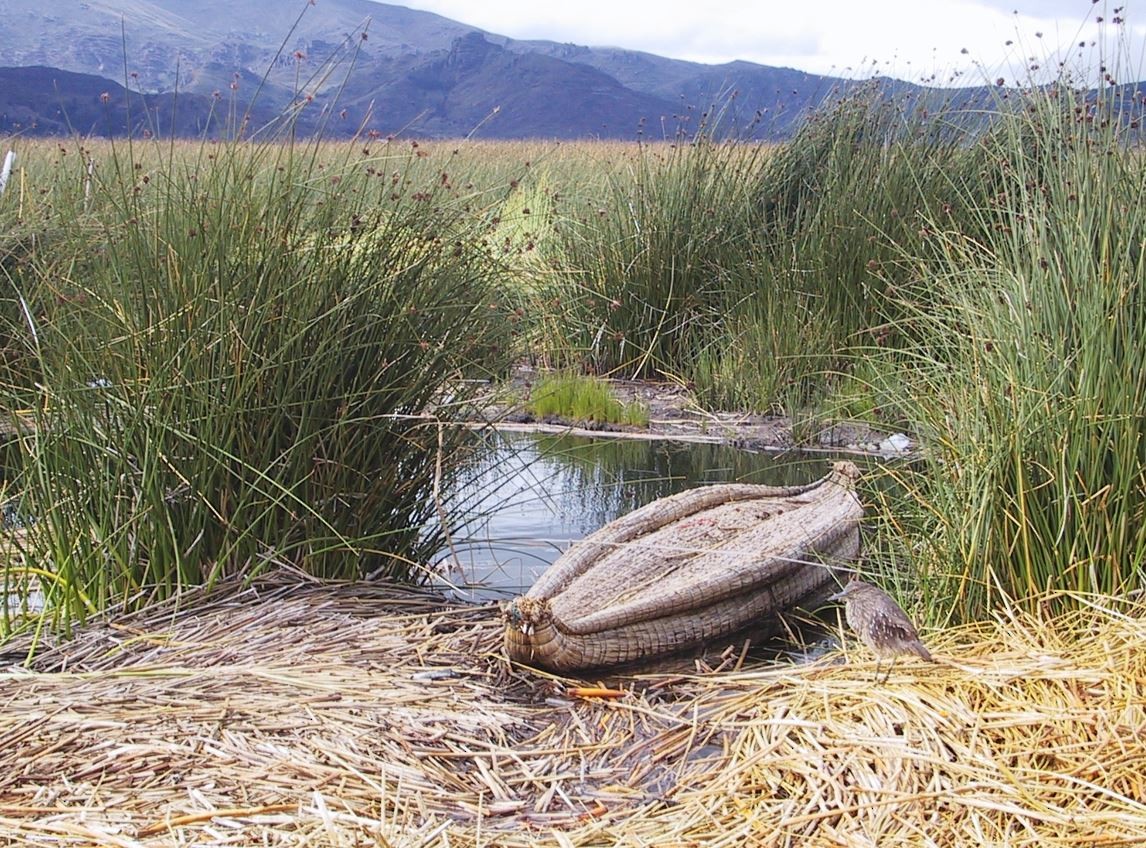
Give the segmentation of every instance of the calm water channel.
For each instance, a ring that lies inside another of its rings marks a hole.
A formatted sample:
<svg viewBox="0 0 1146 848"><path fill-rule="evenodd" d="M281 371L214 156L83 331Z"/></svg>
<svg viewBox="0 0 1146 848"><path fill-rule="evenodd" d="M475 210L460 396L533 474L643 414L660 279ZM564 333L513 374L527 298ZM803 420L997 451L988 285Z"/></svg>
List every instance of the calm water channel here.
<svg viewBox="0 0 1146 848"><path fill-rule="evenodd" d="M457 483L453 496L460 497L471 520L453 535L451 544L435 558L442 576L441 586L458 599L481 601L509 597L525 591L547 566L571 544L615 518L656 499L703 483L738 482L785 485L811 482L826 473L831 459L794 454L777 456L710 444L581 437L494 433L482 435L483 444L470 471Z"/></svg>

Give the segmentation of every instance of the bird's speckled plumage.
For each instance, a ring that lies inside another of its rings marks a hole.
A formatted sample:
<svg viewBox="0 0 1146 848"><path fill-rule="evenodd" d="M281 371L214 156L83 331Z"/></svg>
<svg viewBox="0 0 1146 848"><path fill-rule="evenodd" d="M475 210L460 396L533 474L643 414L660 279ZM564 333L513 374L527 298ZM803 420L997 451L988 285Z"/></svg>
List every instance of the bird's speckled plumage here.
<svg viewBox="0 0 1146 848"><path fill-rule="evenodd" d="M832 596L832 600L841 599L845 601L845 616L848 624L862 642L874 651L879 658L893 658L899 655L911 654L933 663L931 655L921 641L914 625L896 601L878 587L854 578L841 591Z"/></svg>

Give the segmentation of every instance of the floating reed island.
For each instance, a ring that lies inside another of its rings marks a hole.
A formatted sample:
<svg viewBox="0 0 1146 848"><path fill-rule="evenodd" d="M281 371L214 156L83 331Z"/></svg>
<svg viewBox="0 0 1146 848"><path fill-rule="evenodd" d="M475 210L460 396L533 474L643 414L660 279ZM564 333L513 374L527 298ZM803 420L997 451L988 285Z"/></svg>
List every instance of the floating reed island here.
<svg viewBox="0 0 1146 848"><path fill-rule="evenodd" d="M1146 621L1143 606L1098 606L1052 620L1006 613L994 622L927 635L939 663L922 675L901 666L884 685L872 685L874 661L841 664L837 654L806 665L753 665L720 674L647 673L611 683L624 696L605 700L572 696L586 681L518 672L502 655L503 626L495 606L454 606L429 593L387 585L318 582L286 571L245 586L221 586L142 612L91 623L23 664L25 644L9 643L0 680L0 844L71 846L440 846L845 845L1024 846L1137 845L1146 833Z"/></svg>
<svg viewBox="0 0 1146 848"><path fill-rule="evenodd" d="M747 627L777 622L778 614L827 596L836 587L833 567L853 561L860 549L859 523L864 511L854 489L860 472L852 462L836 462L830 473L810 485L785 487L739 484L706 485L652 502L610 523L573 546L551 565L526 594L509 602L506 611L505 649L510 659L561 672L629 663L684 650L727 637Z"/></svg>

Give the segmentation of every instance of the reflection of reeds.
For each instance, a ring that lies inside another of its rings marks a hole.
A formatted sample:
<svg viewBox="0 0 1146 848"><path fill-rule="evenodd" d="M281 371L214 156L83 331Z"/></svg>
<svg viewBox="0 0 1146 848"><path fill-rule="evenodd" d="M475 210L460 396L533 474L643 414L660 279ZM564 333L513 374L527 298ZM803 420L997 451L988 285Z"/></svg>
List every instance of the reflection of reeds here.
<svg viewBox="0 0 1146 848"><path fill-rule="evenodd" d="M1142 781L1146 755L1133 734L1146 722L1146 706L1135 687L1146 675L1146 610L1095 607L1056 620L1010 615L994 623L926 635L939 664L897 668L887 685L872 686L873 660L841 666L838 653L804 666L747 666L717 674L647 673L608 681L629 694L607 703L570 698L569 681L508 672L497 655L502 625L493 607L443 608L438 600L383 585L312 584L286 574L204 594L78 631L74 640L36 660L37 675L9 675L0 766L7 796L0 836L11 842L106 842L107 834L198 843L409 844L536 846L540 832L566 845L712 844L764 845L836 843L913 844L994 844L1136 844L1146 819Z"/></svg>
<svg viewBox="0 0 1146 848"><path fill-rule="evenodd" d="M526 500L542 500L552 503L554 512L587 533L636 508L695 485L722 482L741 482L768 485L802 485L822 476L826 467L825 458L792 456L779 459L718 444L673 442L668 440L632 440L563 435L496 435L482 438L470 461L453 483L469 523L478 524L482 518ZM573 539L550 540L567 543Z"/></svg>

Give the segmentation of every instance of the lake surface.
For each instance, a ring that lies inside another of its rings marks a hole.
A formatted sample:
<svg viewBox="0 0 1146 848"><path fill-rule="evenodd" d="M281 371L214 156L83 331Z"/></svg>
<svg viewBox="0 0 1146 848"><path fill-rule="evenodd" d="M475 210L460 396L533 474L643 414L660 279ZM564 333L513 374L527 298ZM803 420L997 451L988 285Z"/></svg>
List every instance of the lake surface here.
<svg viewBox="0 0 1146 848"><path fill-rule="evenodd" d="M827 473L832 457L757 453L720 445L676 442L509 433L484 433L472 466L447 495L459 498L471 519L452 536L452 543L434 559L442 576L438 584L459 600L478 601L507 598L524 592L556 557L576 541L614 519L656 499L697 485L724 482L789 485L811 482Z"/></svg>

